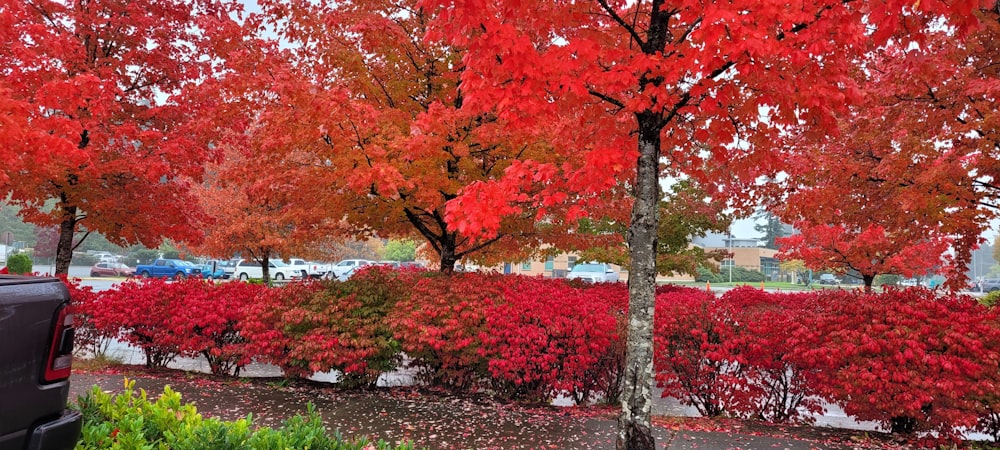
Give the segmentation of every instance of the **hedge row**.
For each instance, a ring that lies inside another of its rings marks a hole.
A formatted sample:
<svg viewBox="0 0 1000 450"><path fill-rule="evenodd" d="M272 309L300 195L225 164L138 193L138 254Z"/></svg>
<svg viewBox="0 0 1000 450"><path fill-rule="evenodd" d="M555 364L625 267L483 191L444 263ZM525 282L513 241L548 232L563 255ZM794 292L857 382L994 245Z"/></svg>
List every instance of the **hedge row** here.
<svg viewBox="0 0 1000 450"><path fill-rule="evenodd" d="M164 365L176 355L208 356L213 372L235 374L251 360L276 364L290 377L304 377L320 371L340 371L344 385L372 386L384 372L413 367L423 383L463 390L486 390L504 398L540 401L566 394L581 403L598 398L615 399L622 373L627 291L624 284L587 285L547 279L468 273L451 275L374 269L342 282L294 284L279 288L233 283L217 284L193 280L171 283L160 280L132 281L98 294L74 288L84 340L92 343L112 336L142 348L150 366ZM725 415L779 422L806 422L827 403L837 404L855 419L878 422L885 430L956 441L965 430L978 430L1000 438L1000 323L997 313L964 296L945 296L923 289L893 290L878 294L834 289L804 293L768 293L752 288L734 289L719 297L698 289L665 286L657 289L654 358L656 379L665 396L675 397L707 416Z"/></svg>
<svg viewBox="0 0 1000 450"><path fill-rule="evenodd" d="M317 372L339 371L343 386L373 387L381 375L404 367L413 368L422 382L464 390L486 390L504 398L546 401L563 394L583 403L597 398L614 399L621 370L621 334L627 294L623 287L579 284L534 278L466 273L445 276L435 273L374 268L355 275L350 281L298 283L276 288L240 283L214 283L193 279L174 282L153 279L133 280L99 293L73 286L80 345L98 352L102 342L112 338L127 342L144 351L147 367L163 367L177 356L206 356L213 373L235 375L252 360L278 365L288 377L307 377Z"/></svg>
<svg viewBox="0 0 1000 450"><path fill-rule="evenodd" d="M809 422L809 412L821 412L824 402L838 405L857 420L874 422L890 432L919 435L932 443L961 440L963 431L976 430L1000 438L1000 323L996 310L987 309L968 296L938 295L921 287L875 294L856 290L833 290L786 294L768 293L752 288L739 288L718 297L690 290L677 290L657 297L655 369L665 396L674 396L706 415L729 415L778 422Z"/></svg>

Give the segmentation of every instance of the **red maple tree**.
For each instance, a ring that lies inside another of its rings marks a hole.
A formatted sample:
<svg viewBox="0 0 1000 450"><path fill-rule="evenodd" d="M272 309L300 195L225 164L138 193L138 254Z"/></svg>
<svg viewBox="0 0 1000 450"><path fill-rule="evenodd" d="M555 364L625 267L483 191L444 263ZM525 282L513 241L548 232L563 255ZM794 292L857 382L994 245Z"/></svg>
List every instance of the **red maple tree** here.
<svg viewBox="0 0 1000 450"><path fill-rule="evenodd" d="M255 261L261 264L264 282L269 282L271 278L269 267L271 261L294 257L325 258L333 239L343 235L341 221L329 219L326 211L315 206L323 202L313 200L316 191L302 192L298 181L310 178L308 169L295 164L277 154L258 152L254 142L240 148L226 147L224 162L211 165L204 184L194 189L200 206L209 214L201 223L204 230L204 238L190 245L197 253L222 258L230 258L237 254L247 261Z"/></svg>
<svg viewBox="0 0 1000 450"><path fill-rule="evenodd" d="M560 204L576 197L565 194L605 189L619 180L626 180L635 198L630 221L629 246L631 254L628 358L618 441L618 448L654 449L649 426L655 253L661 164L694 177L749 180L772 175L780 158L770 149L785 127L809 122L820 135L835 129L834 114L861 97L850 77L860 56L895 33L923 31L930 15L953 14L961 31L977 20L970 14L977 2L924 1L917 4L892 0L860 3L822 0L800 3L741 1L723 3L655 0L648 2L481 2L430 0L423 2L439 15L432 36L446 35L457 45L468 48L461 85L468 109L491 110L499 104L500 119L520 127L539 125L548 130L571 119L574 126L563 129L565 141L577 143L566 150L584 164L556 166L540 162L512 165L502 182L473 184L448 206L457 230L489 236L497 232L497 217L522 212L521 204ZM540 181L546 188L525 199L520 180Z"/></svg>
<svg viewBox="0 0 1000 450"><path fill-rule="evenodd" d="M141 243L155 247L164 236L195 238L197 231L190 220L199 213L189 193L190 180L198 177L208 153L192 141L182 125L191 111L177 96L187 85L207 75L210 63L199 51L208 30L229 19L224 8L213 2L197 3L168 0L113 1L2 1L3 25L0 30L5 45L0 50L0 66L5 74L0 84L0 106L6 113L3 129L5 160L2 188L13 203L21 206L23 220L40 225L58 225L59 235L55 273L66 274L72 257L74 232L99 232L118 245Z"/></svg>
<svg viewBox="0 0 1000 450"><path fill-rule="evenodd" d="M1000 121L988 111L995 109L1000 80L994 67L997 61L994 39L1000 36L997 10L976 12L984 21L968 39L956 39L949 30L935 28L920 40L893 42L865 56L865 68L855 74L867 100L842 119L838 132L828 136L800 135L789 146L787 190L791 192L774 209L786 222L795 223L803 234L784 239L785 255L803 259L814 268L859 271L868 287L879 272L911 276L942 266L953 287L963 286L965 269L991 219L997 216L997 153L1000 148Z"/></svg>
<svg viewBox="0 0 1000 450"><path fill-rule="evenodd" d="M945 195L945 190L956 173L963 170L960 160L933 148L933 144L901 143L884 130L899 129L902 125L883 108L867 105L857 107L862 111L844 122L839 136L827 139L823 144L806 144L787 152L787 160L792 175L785 182L788 193L773 209L784 221L795 224L798 234L776 240L782 246L782 259L801 259L811 268L846 273L852 270L859 273L867 289L871 288L874 278L879 274L921 275L944 263L944 254L955 239L942 224L955 219L948 210L962 206L963 198Z"/></svg>
<svg viewBox="0 0 1000 450"><path fill-rule="evenodd" d="M253 147L255 156L293 161L310 174L289 182L304 201L294 207L304 210L325 211L326 217L340 222L352 238L422 238L437 256L440 269L449 272L460 258L489 263L526 257L542 244L548 229L534 225L534 210L498 221L498 234L483 239L450 226L445 207L469 183L499 178L519 156L554 162L562 155L551 151L552 144L536 133L526 134L505 126L494 111L473 111L462 108L466 99L459 88L463 50L436 40L423 40L430 17L413 2L389 4L378 2L262 2L263 13L247 18L246 32L266 40L259 30L275 30L283 44L280 49L272 39L260 51L240 45L228 58L235 69L220 83L233 105L240 103L254 125L243 134L232 134L232 144ZM246 63L235 62L232 54L237 52ZM243 117L232 121L242 127Z"/></svg>

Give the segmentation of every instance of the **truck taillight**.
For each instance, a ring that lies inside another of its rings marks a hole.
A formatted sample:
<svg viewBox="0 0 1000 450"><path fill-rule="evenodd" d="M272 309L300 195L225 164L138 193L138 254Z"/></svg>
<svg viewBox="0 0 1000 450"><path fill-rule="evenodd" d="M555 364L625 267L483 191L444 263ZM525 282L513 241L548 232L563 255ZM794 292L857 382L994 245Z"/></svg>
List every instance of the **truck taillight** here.
<svg viewBox="0 0 1000 450"><path fill-rule="evenodd" d="M58 309L56 320L54 322L52 341L47 360L43 379L46 383L60 381L69 377L71 372L74 335L73 316L66 305Z"/></svg>

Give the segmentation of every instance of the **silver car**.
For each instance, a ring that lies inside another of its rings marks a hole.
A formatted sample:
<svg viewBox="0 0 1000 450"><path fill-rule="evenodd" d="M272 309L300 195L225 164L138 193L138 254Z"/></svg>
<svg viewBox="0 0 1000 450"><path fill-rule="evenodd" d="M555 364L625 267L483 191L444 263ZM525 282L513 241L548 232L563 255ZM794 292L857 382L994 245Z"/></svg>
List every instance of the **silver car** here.
<svg viewBox="0 0 1000 450"><path fill-rule="evenodd" d="M582 264L576 264L568 274L566 279L579 279L585 281L594 283L601 282L615 282L619 281L619 274L610 264L600 263L584 263Z"/></svg>

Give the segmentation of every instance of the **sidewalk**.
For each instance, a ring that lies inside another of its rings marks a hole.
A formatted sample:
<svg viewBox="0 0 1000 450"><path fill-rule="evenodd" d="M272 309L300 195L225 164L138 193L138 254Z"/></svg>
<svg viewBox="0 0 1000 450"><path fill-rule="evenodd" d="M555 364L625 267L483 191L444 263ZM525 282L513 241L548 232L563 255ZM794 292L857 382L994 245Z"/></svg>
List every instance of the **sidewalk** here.
<svg viewBox="0 0 1000 450"><path fill-rule="evenodd" d="M202 415L231 420L241 418L252 413L255 425L278 427L283 419L306 411L306 404L312 402L331 430L338 430L345 436L366 436L391 442L412 441L417 448L438 449L613 449L616 427L615 414L609 410L583 410L572 408L544 407L530 408L496 402L482 397L449 395L410 388L381 389L373 392L340 390L317 383L286 386L265 380L245 381L212 381L180 372L167 372L162 377L134 376L136 388L146 389L154 398L168 383L187 402L194 403ZM789 437L756 436L753 431L678 431L656 426L655 435L658 449L781 449L798 450L821 449L878 448L877 442L864 447L825 442L822 431L811 430L808 437L801 437L786 429ZM106 391L119 392L123 389L125 375L73 373L70 399L87 392L96 384Z"/></svg>

